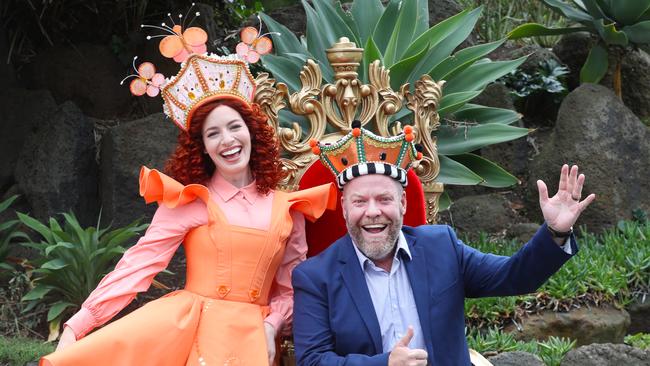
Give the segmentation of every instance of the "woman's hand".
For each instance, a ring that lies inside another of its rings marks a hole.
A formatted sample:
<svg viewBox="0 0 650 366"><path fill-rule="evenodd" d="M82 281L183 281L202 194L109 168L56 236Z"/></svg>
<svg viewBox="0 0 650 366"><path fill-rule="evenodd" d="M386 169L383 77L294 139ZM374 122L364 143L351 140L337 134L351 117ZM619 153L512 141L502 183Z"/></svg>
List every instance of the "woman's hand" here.
<svg viewBox="0 0 650 366"><path fill-rule="evenodd" d="M63 331L60 338L57 346L56 351L59 351L76 342L76 337L74 333L71 328L66 326Z"/></svg>
<svg viewBox="0 0 650 366"><path fill-rule="evenodd" d="M276 329L268 322L264 322L264 326L267 344L267 348L269 360L269 366L272 366L275 358L275 351L276 353L275 344Z"/></svg>

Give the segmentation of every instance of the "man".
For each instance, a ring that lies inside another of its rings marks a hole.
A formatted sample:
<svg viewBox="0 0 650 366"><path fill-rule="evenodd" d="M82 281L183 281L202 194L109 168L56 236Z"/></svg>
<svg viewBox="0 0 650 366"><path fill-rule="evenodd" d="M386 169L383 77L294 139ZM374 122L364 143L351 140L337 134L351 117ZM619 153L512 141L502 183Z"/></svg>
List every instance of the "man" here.
<svg viewBox="0 0 650 366"><path fill-rule="evenodd" d="M380 163L366 161L366 156L379 156L375 150L378 145L387 152L382 157L391 156L391 148L404 150L410 131L389 141L376 136L357 125L350 134L337 143L329 145L312 143L312 148L337 176L337 182L343 190L342 203L348 234L337 241L321 254L302 263L293 272L294 297L294 340L298 365L471 365L464 330L464 297L507 296L533 292L578 251L571 229L580 214L596 197L593 193L580 202L585 176L578 173L578 167L562 166L558 192L549 199L546 184L538 180L539 199L545 222L529 243L511 257L484 254L460 242L451 228L442 225L402 226L402 219L407 207L404 176L411 162L398 159L394 165L383 159ZM422 156L411 153L412 161Z"/></svg>

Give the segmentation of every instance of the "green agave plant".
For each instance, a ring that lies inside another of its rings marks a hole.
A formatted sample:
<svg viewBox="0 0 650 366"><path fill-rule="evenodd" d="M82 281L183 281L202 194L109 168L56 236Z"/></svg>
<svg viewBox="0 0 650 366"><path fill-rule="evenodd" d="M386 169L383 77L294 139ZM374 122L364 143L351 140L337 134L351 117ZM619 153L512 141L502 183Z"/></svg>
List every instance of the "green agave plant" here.
<svg viewBox="0 0 650 366"><path fill-rule="evenodd" d="M503 61L492 61L486 56L500 46L505 40L482 44L454 51L471 33L483 8L464 11L431 27L428 23L428 0L390 0L385 7L380 0L358 0L351 3L349 12L342 9L339 3L329 0L314 0L310 3L302 0L307 17L306 36L299 39L288 29L265 14L261 14L264 22L272 33L276 53L262 57L263 66L280 82L286 83L292 92L300 89L299 73L308 58L315 60L321 68L325 82L332 83L334 73L328 63L325 51L343 36L365 49L358 78L367 83L367 66L377 59L390 70L391 86L395 90L405 83L412 83L426 73L436 80L446 80L439 110L441 125L436 134L441 168L437 181L448 184L506 187L519 182L516 178L494 163L471 152L486 146L519 138L529 133L527 129L510 126L522 116L511 110L492 108L470 103L490 83L516 69L526 58ZM393 122L398 120L408 124L410 111L405 109L394 116ZM284 112L280 119L300 120L298 116Z"/></svg>
<svg viewBox="0 0 650 366"><path fill-rule="evenodd" d="M650 0L573 0L569 3L557 0L542 0L548 7L574 22L579 23L579 27L559 28L548 28L538 23L530 23L519 26L509 33L509 38L514 39L526 37L564 34L582 31L588 31L600 37L600 42L593 46L580 72L580 82L598 83L606 73L609 67L608 58L613 46L625 47L630 46L647 46L650 42ZM616 54L617 63L614 75L614 87L617 95L621 96L621 75L620 70L621 54Z"/></svg>
<svg viewBox="0 0 650 366"><path fill-rule="evenodd" d="M100 227L99 218L96 227L82 228L74 215L65 213L63 227L54 218L50 218L48 227L26 214L18 213L19 221L42 236L41 241L26 240L22 245L36 250L40 256L28 265L34 269L28 271L32 279L33 289L21 299L29 304L24 311L29 311L39 304L45 304L48 308L47 320L50 328L49 341L58 338L60 324L63 316L77 309L94 289L106 273L112 269L116 261L127 249L122 245L140 234L148 225L141 225L136 221L124 227L112 230Z"/></svg>
<svg viewBox="0 0 650 366"><path fill-rule="evenodd" d="M7 260L9 255L10 245L15 239L24 237L24 234L18 229L19 221L14 219L15 220L10 220L0 223L0 270L11 271L15 269ZM8 198L2 202L0 202L0 213L1 213L8 209L12 203L19 197L16 195Z"/></svg>

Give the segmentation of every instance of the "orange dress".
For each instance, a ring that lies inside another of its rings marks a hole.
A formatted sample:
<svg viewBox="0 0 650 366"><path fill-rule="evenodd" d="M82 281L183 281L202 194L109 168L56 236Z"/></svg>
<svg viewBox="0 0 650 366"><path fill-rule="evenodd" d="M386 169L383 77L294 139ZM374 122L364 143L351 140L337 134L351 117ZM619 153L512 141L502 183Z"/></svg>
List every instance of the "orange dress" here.
<svg viewBox="0 0 650 366"><path fill-rule="evenodd" d="M286 242L292 228L290 208L303 213L307 218L314 219L335 205L336 192L331 184L291 193L276 191L273 198L271 224L268 231L229 224L221 209L211 198L207 187L195 184L184 186L161 173L144 168L141 180L141 192L147 202L156 201L172 208L200 199L207 205L208 224L196 227L187 234L183 242L187 259L187 275L185 288L148 303L135 311L69 346L65 349L41 358L40 365L56 366L61 365L167 365L171 366L190 365L234 365L249 366L268 365L268 360L263 322L269 311L269 296L274 276L282 260Z"/></svg>

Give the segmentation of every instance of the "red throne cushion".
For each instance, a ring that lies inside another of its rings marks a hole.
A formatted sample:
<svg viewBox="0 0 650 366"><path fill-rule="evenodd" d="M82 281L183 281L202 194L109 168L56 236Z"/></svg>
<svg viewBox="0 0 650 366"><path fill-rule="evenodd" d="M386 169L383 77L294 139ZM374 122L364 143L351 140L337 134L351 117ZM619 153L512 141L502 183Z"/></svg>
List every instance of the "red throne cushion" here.
<svg viewBox="0 0 650 366"><path fill-rule="evenodd" d="M341 193L339 190L337 202L337 206L335 211L327 210L322 217L315 222L306 221L306 238L309 246L308 251L308 257L316 255L328 247L328 246L347 233L345 222L343 218L342 209L340 202ZM408 185L406 189L407 201L407 209L404 219L404 224L411 226L418 226L426 223L425 201L423 189L420 180L412 169L407 173ZM299 184L299 189L304 189L327 183L335 183L335 178L331 172L318 159L309 167L303 176Z"/></svg>

